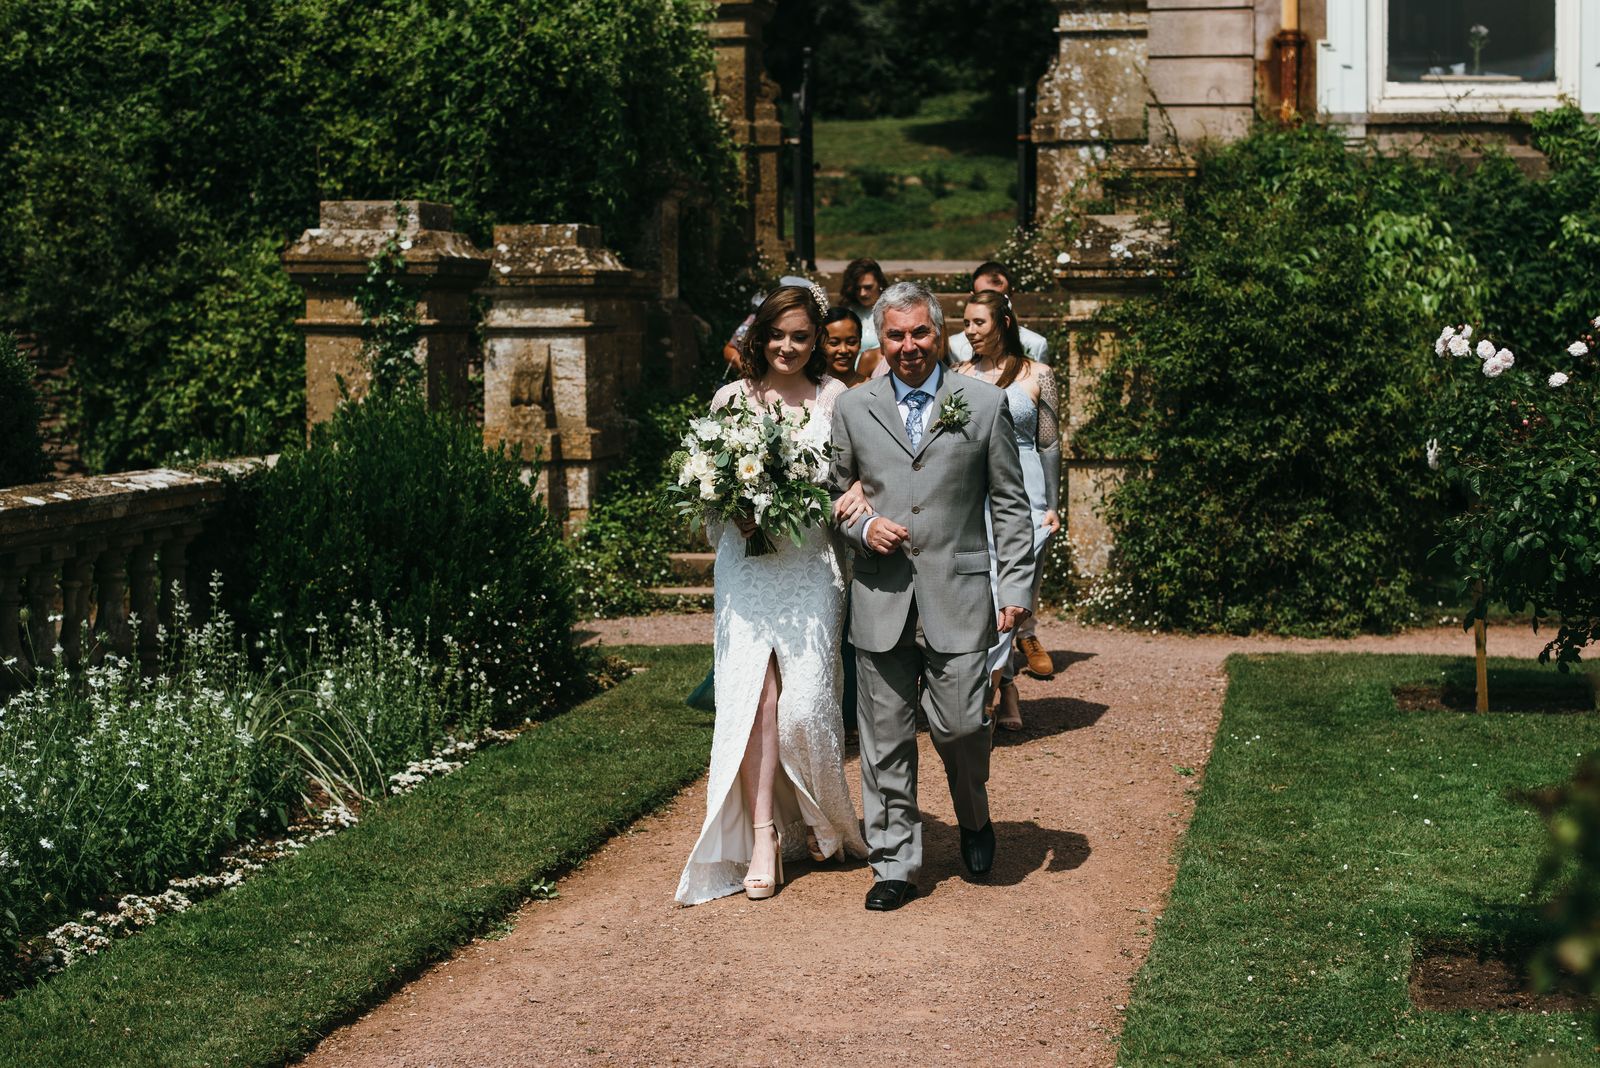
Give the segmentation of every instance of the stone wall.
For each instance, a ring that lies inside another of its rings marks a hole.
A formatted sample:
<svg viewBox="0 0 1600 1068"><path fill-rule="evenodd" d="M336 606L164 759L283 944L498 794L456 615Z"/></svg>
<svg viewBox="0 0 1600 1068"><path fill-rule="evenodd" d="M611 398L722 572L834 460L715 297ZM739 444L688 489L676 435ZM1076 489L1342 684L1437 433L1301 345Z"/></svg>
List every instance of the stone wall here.
<svg viewBox="0 0 1600 1068"><path fill-rule="evenodd" d="M306 340L307 425L329 419L345 391L352 397L364 396L370 378L361 352L370 332L364 324L355 296L373 260L398 229L407 269L401 283L414 292L421 331L418 359L425 366L424 385L431 403L459 407L465 404L471 344L470 297L488 270L488 258L464 235L453 231L453 211L448 206L422 201L328 201L321 204L319 226L305 231L282 255L284 267L306 294L305 315L296 322Z"/></svg>
<svg viewBox="0 0 1600 1068"><path fill-rule="evenodd" d="M476 350L474 302L482 308L483 368L482 414L485 445L520 448L530 483L545 496L552 512L570 528L586 518L603 473L624 453L630 430L621 410L623 397L641 388L673 389L689 380L700 352L692 319L677 295L676 199L663 207L657 271L630 270L593 225L497 225L486 253L451 228L451 210L443 205L407 201L402 283L415 293L424 336L420 350L430 401L470 409L466 370ZM328 419L346 393L359 397L368 385L362 349L367 333L354 294L372 259L392 235L398 218L391 202L324 202L319 227L306 231L283 256L285 267L306 293L306 314L298 321L306 341L307 425Z"/></svg>
<svg viewBox="0 0 1600 1068"><path fill-rule="evenodd" d="M543 459L537 489L545 494L551 510L572 526L586 518L603 471L622 454L628 433L619 407L620 398L646 381L665 382L672 380L671 361L647 350L646 323L657 289L652 276L625 268L617 254L603 245L598 227L580 225L495 227L492 267L485 288L484 441L490 448L502 443L520 448L526 459Z"/></svg>
<svg viewBox="0 0 1600 1068"><path fill-rule="evenodd" d="M189 572L189 548L223 495L221 480L169 469L63 480L0 490L0 661L26 672L62 661L72 664L114 653L155 663L158 624L172 625L177 603L197 587ZM8 673L0 670L0 685Z"/></svg>

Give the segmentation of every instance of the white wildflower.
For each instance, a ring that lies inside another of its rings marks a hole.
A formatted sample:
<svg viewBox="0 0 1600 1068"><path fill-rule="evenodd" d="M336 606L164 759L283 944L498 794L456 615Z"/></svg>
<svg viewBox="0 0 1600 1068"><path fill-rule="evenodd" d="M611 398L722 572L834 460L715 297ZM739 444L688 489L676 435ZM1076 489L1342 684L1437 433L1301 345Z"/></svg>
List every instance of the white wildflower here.
<svg viewBox="0 0 1600 1068"><path fill-rule="evenodd" d="M46 851L53 851L55 847L53 841L50 839L41 837L38 841L41 848Z"/></svg>
<svg viewBox="0 0 1600 1068"><path fill-rule="evenodd" d="M1554 372L1547 378L1547 383L1550 388L1558 388L1566 384L1569 380L1569 376L1562 372Z"/></svg>

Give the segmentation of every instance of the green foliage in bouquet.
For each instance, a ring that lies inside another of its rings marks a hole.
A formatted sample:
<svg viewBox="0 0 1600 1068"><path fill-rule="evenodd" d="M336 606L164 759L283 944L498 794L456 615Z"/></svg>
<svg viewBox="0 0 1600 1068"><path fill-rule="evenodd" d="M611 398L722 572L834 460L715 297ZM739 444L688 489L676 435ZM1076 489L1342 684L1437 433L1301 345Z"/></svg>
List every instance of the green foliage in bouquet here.
<svg viewBox="0 0 1600 1068"><path fill-rule="evenodd" d="M456 414L430 411L416 390L402 389L342 405L330 421L314 429L310 446L285 453L276 467L257 481L253 546L246 572L252 581L251 614L258 629L277 625L290 632L318 626L319 619L339 619L352 604L378 604L396 626L424 639L432 660L443 664L456 646L467 667L486 675L499 719L535 718L582 695L587 676L571 637L574 609L573 576L559 530L543 505L520 479L521 462L503 450L485 451L480 429Z"/></svg>
<svg viewBox="0 0 1600 1068"><path fill-rule="evenodd" d="M730 199L736 163L710 82L714 59L700 0L533 0L521 4L468 0L443 7L418 0L245 0L236 4L41 1L0 5L0 79L8 88L0 126L0 315L42 335L74 359L75 429L91 466L114 469L150 464L176 452L271 452L299 436L304 356L293 326L301 297L277 261L286 241L315 222L320 199L421 198L452 204L459 227L485 245L491 224L558 220L601 224L614 242L644 233L660 196L684 183L706 194L685 208L693 215ZM685 255L686 270L719 273L716 255Z"/></svg>
<svg viewBox="0 0 1600 1068"><path fill-rule="evenodd" d="M0 410L7 414L0 424L0 487L31 483L44 478L45 462L39 431L41 408L33 382L32 367L11 336L0 334Z"/></svg>
<svg viewBox="0 0 1600 1068"><path fill-rule="evenodd" d="M755 520L756 532L746 540L746 556L761 556L777 551L773 536L787 537L797 547L803 544L806 528L826 522L832 499L822 483L833 452L826 425L812 421L808 409L786 410L778 401L765 407L752 403L740 392L723 410L692 420L668 466L674 477L665 490L668 500L694 532L714 519L746 518Z"/></svg>
<svg viewBox="0 0 1600 1068"><path fill-rule="evenodd" d="M1091 425L1070 444L1081 454L1143 458L1110 497L1104 511L1117 540L1111 577L1119 614L1148 626L1242 632L1262 628L1296 634L1394 629L1409 618L1413 579L1438 491L1421 462L1421 407L1416 400L1427 366L1425 312L1447 300L1471 303L1478 273L1444 224L1399 210L1387 192L1405 184L1323 130L1265 131L1200 159L1198 176L1172 220L1178 275L1156 297L1127 303L1109 314L1109 327L1126 334L1101 381Z"/></svg>

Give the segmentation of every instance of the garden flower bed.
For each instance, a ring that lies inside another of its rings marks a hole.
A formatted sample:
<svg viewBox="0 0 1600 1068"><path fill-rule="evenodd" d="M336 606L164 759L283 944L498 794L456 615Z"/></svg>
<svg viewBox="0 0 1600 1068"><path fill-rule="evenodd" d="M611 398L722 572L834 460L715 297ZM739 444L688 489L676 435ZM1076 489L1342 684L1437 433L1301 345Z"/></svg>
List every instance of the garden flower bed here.
<svg viewBox="0 0 1600 1068"><path fill-rule="evenodd" d="M0 1062L43 1066L97 1064L280 1064L307 1051L334 1023L379 1000L392 986L493 924L628 823L667 800L703 770L710 748L711 718L682 704L682 697L704 674L710 654L704 647L618 650L647 670L576 708L525 730L513 742L481 752L462 769L366 812L358 824L297 851L234 889L216 895L0 1004Z"/></svg>

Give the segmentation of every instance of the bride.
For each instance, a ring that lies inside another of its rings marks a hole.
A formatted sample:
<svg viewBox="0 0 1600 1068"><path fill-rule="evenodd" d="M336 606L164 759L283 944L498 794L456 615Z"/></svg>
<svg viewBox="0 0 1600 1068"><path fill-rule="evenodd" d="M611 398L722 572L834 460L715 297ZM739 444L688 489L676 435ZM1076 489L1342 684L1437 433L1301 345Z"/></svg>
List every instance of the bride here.
<svg viewBox="0 0 1600 1068"><path fill-rule="evenodd" d="M783 858L866 857L866 848L844 776L839 664L844 578L829 528L809 527L800 548L784 537L775 538L776 552L747 557L744 540L756 530L752 521L740 518L716 535L714 673L716 713L704 825L681 877L675 900L687 906L743 891L752 899L770 898L781 883ZM819 338L824 313L819 290L785 285L765 298L743 342L742 379L720 388L712 402L713 412L740 396L757 405L808 409L812 420L831 425L833 403L846 387L829 375Z"/></svg>

